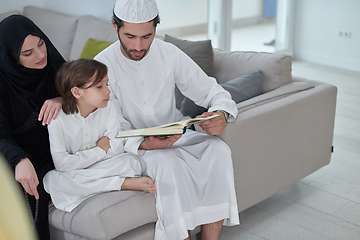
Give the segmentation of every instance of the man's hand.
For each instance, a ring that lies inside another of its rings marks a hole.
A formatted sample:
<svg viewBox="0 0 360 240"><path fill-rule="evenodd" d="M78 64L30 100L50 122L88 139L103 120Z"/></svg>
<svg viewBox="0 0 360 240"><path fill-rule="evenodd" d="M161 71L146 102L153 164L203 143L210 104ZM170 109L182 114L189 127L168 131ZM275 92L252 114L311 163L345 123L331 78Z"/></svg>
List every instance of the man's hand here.
<svg viewBox="0 0 360 240"><path fill-rule="evenodd" d="M165 137L153 136L145 137L143 142L140 144L139 149L148 150L164 148L168 148L172 146L182 135L174 135L169 137Z"/></svg>
<svg viewBox="0 0 360 240"><path fill-rule="evenodd" d="M39 195L37 189L39 182L37 175L32 163L31 162L28 158L24 158L20 160L20 162L16 165L15 170L15 180L19 182L28 194L33 196L37 199L39 199Z"/></svg>
<svg viewBox="0 0 360 240"><path fill-rule="evenodd" d="M207 121L206 121L199 123L199 124L203 130L207 132L210 135L218 135L222 134L224 128L227 122L225 117L221 111L217 112L205 112L200 116L203 117L207 117L216 114L220 113L223 115Z"/></svg>
<svg viewBox="0 0 360 240"><path fill-rule="evenodd" d="M51 120L55 119L57 116L62 106L63 100L62 102L62 97L56 97L58 98L49 99L45 101L41 109L38 117L38 121L42 121L42 125L44 126L50 124Z"/></svg>
<svg viewBox="0 0 360 240"><path fill-rule="evenodd" d="M104 136L97 141L97 146L101 148L107 153L108 151L111 147L109 142L109 138L105 136Z"/></svg>

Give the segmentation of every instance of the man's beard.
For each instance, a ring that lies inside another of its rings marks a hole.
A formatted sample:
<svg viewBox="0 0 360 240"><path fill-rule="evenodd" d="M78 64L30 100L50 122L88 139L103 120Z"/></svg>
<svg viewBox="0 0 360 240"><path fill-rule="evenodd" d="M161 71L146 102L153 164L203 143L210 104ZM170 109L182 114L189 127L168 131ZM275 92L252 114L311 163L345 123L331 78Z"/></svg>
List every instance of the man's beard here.
<svg viewBox="0 0 360 240"><path fill-rule="evenodd" d="M150 47L150 45L148 49L143 49L139 51L133 49L129 50L121 40L119 34L118 36L119 40L121 45L123 49L126 53L129 58L136 61L139 61L145 57ZM140 57L135 57L131 55L131 52L143 52L143 55L139 56Z"/></svg>

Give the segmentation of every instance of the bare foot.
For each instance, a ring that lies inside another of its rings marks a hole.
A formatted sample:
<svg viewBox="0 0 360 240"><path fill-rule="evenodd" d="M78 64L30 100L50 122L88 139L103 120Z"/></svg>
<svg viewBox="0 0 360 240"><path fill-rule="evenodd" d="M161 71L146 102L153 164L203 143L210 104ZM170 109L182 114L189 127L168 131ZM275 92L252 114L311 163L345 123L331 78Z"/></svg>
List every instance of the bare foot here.
<svg viewBox="0 0 360 240"><path fill-rule="evenodd" d="M121 187L121 190L133 190L146 191L150 193L155 194L156 193L156 189L155 185L153 181L150 177L145 176L143 177L138 177L126 178L124 182Z"/></svg>

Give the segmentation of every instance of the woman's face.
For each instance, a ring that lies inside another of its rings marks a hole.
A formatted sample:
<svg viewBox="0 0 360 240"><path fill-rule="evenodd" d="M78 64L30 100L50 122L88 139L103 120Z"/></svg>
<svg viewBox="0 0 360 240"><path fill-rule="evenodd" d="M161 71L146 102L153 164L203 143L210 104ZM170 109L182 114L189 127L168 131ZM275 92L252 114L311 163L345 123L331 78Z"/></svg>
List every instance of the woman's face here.
<svg viewBox="0 0 360 240"><path fill-rule="evenodd" d="M36 36L30 35L28 35L25 39L22 48L21 48L19 60L20 64L27 68L34 69L43 69L47 64L47 52L46 45L43 39L40 38Z"/></svg>

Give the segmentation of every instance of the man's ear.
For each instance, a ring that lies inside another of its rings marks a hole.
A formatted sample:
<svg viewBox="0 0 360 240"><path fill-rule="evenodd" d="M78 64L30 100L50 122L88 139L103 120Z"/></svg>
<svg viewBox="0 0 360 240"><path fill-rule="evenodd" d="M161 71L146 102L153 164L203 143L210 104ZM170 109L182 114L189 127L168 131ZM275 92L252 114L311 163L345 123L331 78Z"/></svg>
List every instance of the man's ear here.
<svg viewBox="0 0 360 240"><path fill-rule="evenodd" d="M115 21L113 20L115 19L111 19L111 21L112 23L116 33L118 34L118 27Z"/></svg>
<svg viewBox="0 0 360 240"><path fill-rule="evenodd" d="M76 98L80 98L81 96L81 90L77 87L73 87L72 89L71 87L71 92L74 97Z"/></svg>

